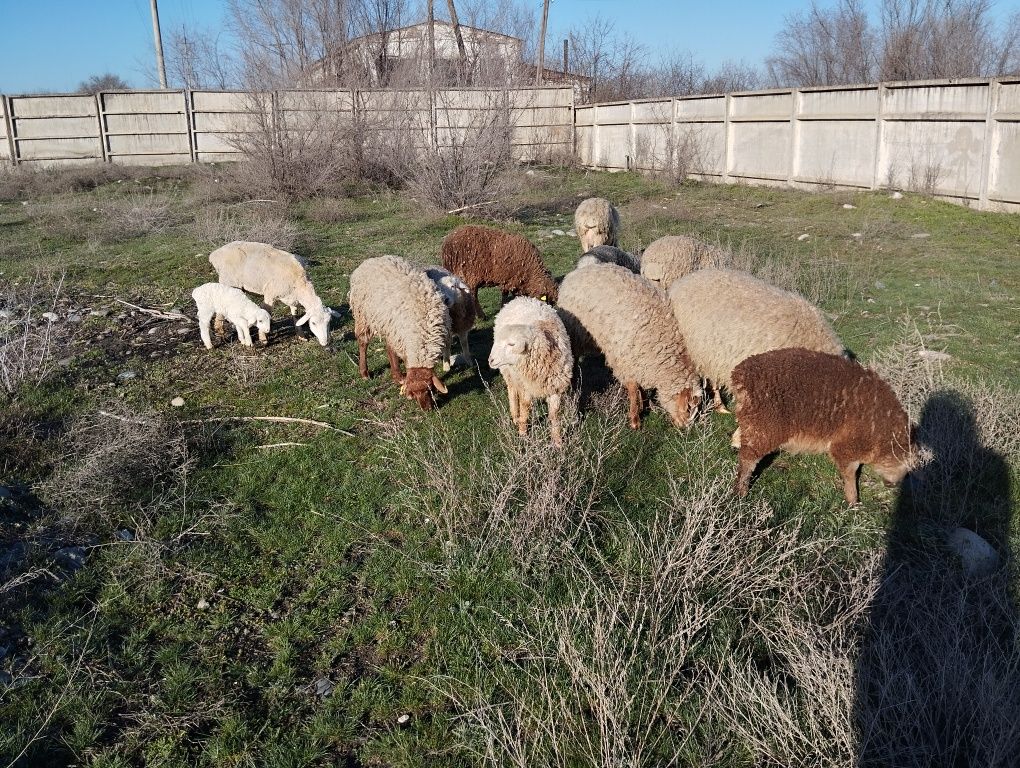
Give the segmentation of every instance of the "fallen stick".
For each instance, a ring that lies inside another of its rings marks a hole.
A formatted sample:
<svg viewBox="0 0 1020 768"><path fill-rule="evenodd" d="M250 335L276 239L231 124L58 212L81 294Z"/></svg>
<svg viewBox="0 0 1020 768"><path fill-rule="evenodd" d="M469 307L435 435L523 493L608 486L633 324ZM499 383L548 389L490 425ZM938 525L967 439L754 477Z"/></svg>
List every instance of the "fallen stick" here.
<svg viewBox="0 0 1020 768"><path fill-rule="evenodd" d="M205 419L197 419L187 420L182 423L202 423L222 421L261 421L283 423L296 423L314 426L333 431L336 431L348 436L354 437L353 433L337 428L327 423L309 419L297 417L269 416L225 416L221 417L213 417Z"/></svg>
<svg viewBox="0 0 1020 768"><path fill-rule="evenodd" d="M307 443L293 442L280 442L282 443L266 444L256 446L256 448L263 449L286 447L294 447L307 446Z"/></svg>
<svg viewBox="0 0 1020 768"><path fill-rule="evenodd" d="M149 308L142 307L120 299L115 297L114 300L115 301L136 310L158 318L170 320L181 320L191 322L191 318L181 313L169 313Z"/></svg>
<svg viewBox="0 0 1020 768"><path fill-rule="evenodd" d="M499 201L497 200L493 200L491 201L483 202L469 205L459 208L451 210L446 212L448 214L452 214L467 210L485 206L495 204Z"/></svg>

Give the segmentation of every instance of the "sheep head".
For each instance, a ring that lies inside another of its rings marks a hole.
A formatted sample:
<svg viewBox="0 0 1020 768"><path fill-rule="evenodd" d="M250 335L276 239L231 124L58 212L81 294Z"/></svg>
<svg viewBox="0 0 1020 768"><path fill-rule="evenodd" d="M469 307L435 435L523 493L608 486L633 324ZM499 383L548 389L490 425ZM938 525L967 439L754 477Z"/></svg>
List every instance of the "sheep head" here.
<svg viewBox="0 0 1020 768"><path fill-rule="evenodd" d="M679 392L671 398L665 398L661 403L675 425L682 428L692 423L697 416L702 402L704 392L700 385L692 384Z"/></svg>
<svg viewBox="0 0 1020 768"><path fill-rule="evenodd" d="M261 336L264 340L265 335L269 333L271 324L271 316L267 310L260 308L256 314L256 320L255 324Z"/></svg>
<svg viewBox="0 0 1020 768"><path fill-rule="evenodd" d="M422 410L430 410L433 406L433 391L445 394L449 391L441 380L435 375L433 369L424 367L413 367L407 369L405 379L400 388L401 394L416 401Z"/></svg>
<svg viewBox="0 0 1020 768"><path fill-rule="evenodd" d="M317 309L308 311L296 322L296 326L308 325L312 333L318 341L322 347L327 346L328 342L330 322L333 317L339 317L339 313L327 307L323 306Z"/></svg>
<svg viewBox="0 0 1020 768"><path fill-rule="evenodd" d="M496 369L517 364L523 357L527 355L534 341L536 332L533 327L525 325L511 325L500 329L499 336L494 341L488 360L490 368Z"/></svg>

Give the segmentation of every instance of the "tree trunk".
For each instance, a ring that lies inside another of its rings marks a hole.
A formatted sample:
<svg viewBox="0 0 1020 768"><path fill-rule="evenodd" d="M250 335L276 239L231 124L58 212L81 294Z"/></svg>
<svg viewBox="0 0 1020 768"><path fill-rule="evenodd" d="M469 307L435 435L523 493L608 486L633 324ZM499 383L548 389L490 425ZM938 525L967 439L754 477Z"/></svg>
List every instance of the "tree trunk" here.
<svg viewBox="0 0 1020 768"><path fill-rule="evenodd" d="M537 59L535 84L541 86L543 83L545 46L549 8L550 0L544 0L540 37L538 44L538 55Z"/></svg>
<svg viewBox="0 0 1020 768"><path fill-rule="evenodd" d="M447 0L448 9L452 25L458 48L459 57L458 76L458 84L465 84L467 75L467 58L466 51L456 9L454 0Z"/></svg>

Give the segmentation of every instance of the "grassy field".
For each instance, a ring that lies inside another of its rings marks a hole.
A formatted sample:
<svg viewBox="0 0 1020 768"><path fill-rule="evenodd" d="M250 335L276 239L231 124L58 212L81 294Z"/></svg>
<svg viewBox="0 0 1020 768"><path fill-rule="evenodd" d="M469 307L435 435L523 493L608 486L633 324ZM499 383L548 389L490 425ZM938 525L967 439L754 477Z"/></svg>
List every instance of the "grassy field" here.
<svg viewBox="0 0 1020 768"><path fill-rule="evenodd" d="M733 417L714 414L679 432L654 408L639 433L626 429L624 395L595 359L584 361L563 452L550 450L541 409L531 437L521 441L510 426L503 383L486 365L492 320L471 332L478 368L450 373L441 407L427 414L396 394L379 342L370 347L371 380L360 380L345 291L351 270L365 258L395 252L421 264L436 263L441 239L464 218L425 212L405 194L366 188L349 197L288 204L239 199L218 170L111 175L93 188L86 176L10 181L0 206L0 304L16 321L34 291L36 319L52 307L52 373L29 378L0 403L0 765L557 765L1009 765L1018 745L1020 634L1010 553L1020 532L1013 518L1020 492L1020 216L977 212L917 196L662 183L635 175L537 169L521 176L520 191L480 219L530 237L558 278L580 255L571 216L581 198L601 194L620 207L624 247L636 251L664 234L692 233L730 248L738 263L819 303L851 351L885 371L927 436L930 464L901 489L885 489L867 469L861 476L862 504L847 508L836 471L824 457L779 456L760 476L746 502L731 498ZM195 322L154 316L137 308L192 312L190 290L214 277L205 255L231 238L270 241L306 256L320 297L344 313L327 350L296 336L292 320L278 310L268 348L201 347ZM990 573L969 574L949 550L947 532L962 524L989 540L1005 564ZM262 416L310 419L329 425L241 420ZM500 294L489 289L482 298L491 318ZM946 717L964 724L944 736Z"/></svg>

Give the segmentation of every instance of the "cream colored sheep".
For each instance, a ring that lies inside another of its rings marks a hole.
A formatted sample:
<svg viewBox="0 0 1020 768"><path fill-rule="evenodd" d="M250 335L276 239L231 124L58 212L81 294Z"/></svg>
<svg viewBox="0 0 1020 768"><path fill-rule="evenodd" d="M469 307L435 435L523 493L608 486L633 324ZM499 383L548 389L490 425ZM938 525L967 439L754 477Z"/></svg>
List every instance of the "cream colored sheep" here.
<svg viewBox="0 0 1020 768"><path fill-rule="evenodd" d="M277 300L286 304L294 316L298 305L304 308L304 315L296 322L296 326L308 324L312 333L323 347L327 345L330 321L337 313L324 305L307 276L305 261L299 257L266 244L242 241L234 241L212 252L208 258L215 269L220 283L262 295L265 306L270 309Z"/></svg>
<svg viewBox="0 0 1020 768"><path fill-rule="evenodd" d="M222 319L225 318L235 326L241 344L245 346L253 346L249 328L253 325L258 327L260 341L266 344L271 319L268 311L252 302L242 291L232 287L210 282L197 287L191 293L196 304L200 333L203 343L207 349L212 349L213 345L210 332L210 325L215 317L218 329L222 327Z"/></svg>
<svg viewBox="0 0 1020 768"><path fill-rule="evenodd" d="M642 253L640 271L642 275L668 291L674 281L698 269L709 267L724 267L729 261L729 254L722 249L710 245L690 236L681 235L662 237L652 242Z"/></svg>
<svg viewBox="0 0 1020 768"><path fill-rule="evenodd" d="M607 264L589 266L569 272L561 282L558 306L574 347L575 356L591 351L594 346L602 351L608 365L616 377L627 389L630 401L630 426L636 429L640 426L643 407L641 388L655 389L660 403L676 425L685 426L696 416L703 393L698 378L685 349L684 342L665 293L650 282L622 267Z"/></svg>
<svg viewBox="0 0 1020 768"><path fill-rule="evenodd" d="M461 352L467 365L471 366L473 362L469 344L469 332L475 323L476 317L473 294L469 287L461 278L438 266L425 267L425 272L440 290L450 315L451 325L451 332L447 339L444 355L443 370L448 372L455 364L455 359L452 354L451 345L452 336L458 336Z"/></svg>
<svg viewBox="0 0 1020 768"><path fill-rule="evenodd" d="M554 309L540 300L528 297L518 297L506 304L495 317L493 343L488 362L490 367L499 370L506 381L511 415L522 436L527 435L531 404L534 399L546 399L548 404L551 438L554 445L560 448L562 440L559 414L562 396L570 387L574 359L571 350L569 337L561 319Z"/></svg>
<svg viewBox="0 0 1020 768"><path fill-rule="evenodd" d="M401 383L401 393L416 401L425 410L432 408L433 390L446 394L447 389L434 372L434 367L442 361L450 329L450 316L439 289L423 270L396 256L387 255L366 260L353 271L350 278L349 302L354 321L354 329L359 347L359 372L363 378L368 378L367 347L372 336L381 336L385 342L393 380ZM400 373L399 361L404 360L406 376Z"/></svg>
<svg viewBox="0 0 1020 768"><path fill-rule="evenodd" d="M717 408L724 411L719 391L723 386L732 390L731 373L738 364L750 356L772 350L796 347L833 354L843 354L844 346L819 310L800 295L780 289L742 271L710 268L697 270L674 282L669 292L669 298L689 355L697 370L714 387Z"/></svg>
<svg viewBox="0 0 1020 768"><path fill-rule="evenodd" d="M574 218L575 230L580 242L582 252L586 253L598 245L618 245L620 223L618 211L609 201L603 198L588 198L580 203L576 209Z"/></svg>

